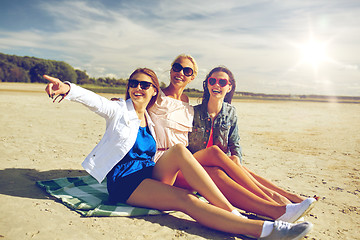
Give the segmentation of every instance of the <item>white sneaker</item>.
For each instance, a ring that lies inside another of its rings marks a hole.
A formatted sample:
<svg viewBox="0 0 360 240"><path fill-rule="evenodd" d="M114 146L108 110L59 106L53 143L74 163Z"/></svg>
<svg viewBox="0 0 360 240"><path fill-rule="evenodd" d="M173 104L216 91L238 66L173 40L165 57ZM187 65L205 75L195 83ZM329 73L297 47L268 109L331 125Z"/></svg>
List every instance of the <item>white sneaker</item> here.
<svg viewBox="0 0 360 240"><path fill-rule="evenodd" d="M274 223L274 227L270 235L266 237L260 238L258 239L261 240L298 240L302 238L312 229L313 225L309 222L304 222L296 224L280 221L275 221Z"/></svg>
<svg viewBox="0 0 360 240"><path fill-rule="evenodd" d="M294 204L292 204L292 210L288 212L288 211L277 219L276 220L288 222L292 222L291 223L295 222L306 214L313 208L316 201L316 199L312 198L308 198L306 199L300 203Z"/></svg>

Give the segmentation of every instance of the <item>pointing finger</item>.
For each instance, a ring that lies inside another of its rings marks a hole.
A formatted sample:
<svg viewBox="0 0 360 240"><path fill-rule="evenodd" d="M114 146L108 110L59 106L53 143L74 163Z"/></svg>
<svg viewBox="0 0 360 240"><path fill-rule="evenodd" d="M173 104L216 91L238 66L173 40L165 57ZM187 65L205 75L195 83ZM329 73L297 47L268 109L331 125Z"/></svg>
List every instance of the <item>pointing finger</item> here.
<svg viewBox="0 0 360 240"><path fill-rule="evenodd" d="M55 78L47 75L43 75L43 77L52 83L53 83L57 84L61 82L58 78Z"/></svg>

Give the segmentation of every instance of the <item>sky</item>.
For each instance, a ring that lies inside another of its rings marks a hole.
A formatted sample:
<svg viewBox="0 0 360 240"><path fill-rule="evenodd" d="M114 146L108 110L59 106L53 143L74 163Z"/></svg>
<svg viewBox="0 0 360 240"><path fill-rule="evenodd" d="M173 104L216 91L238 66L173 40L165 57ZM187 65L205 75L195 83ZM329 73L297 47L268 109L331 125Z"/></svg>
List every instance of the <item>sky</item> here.
<svg viewBox="0 0 360 240"><path fill-rule="evenodd" d="M104 77L127 78L137 67L148 67L156 72L161 82L168 83L171 63L178 55L184 53L192 55L196 60L199 67L199 74L188 87L202 89L202 82L209 71L213 68L220 65L228 67L234 73L237 85L236 91L272 94L313 94L347 96L360 96L360 0L352 0L201 0L184 1L174 0L33 0L0 0L0 52L11 55L35 57L68 62L74 68L86 71L90 77Z"/></svg>

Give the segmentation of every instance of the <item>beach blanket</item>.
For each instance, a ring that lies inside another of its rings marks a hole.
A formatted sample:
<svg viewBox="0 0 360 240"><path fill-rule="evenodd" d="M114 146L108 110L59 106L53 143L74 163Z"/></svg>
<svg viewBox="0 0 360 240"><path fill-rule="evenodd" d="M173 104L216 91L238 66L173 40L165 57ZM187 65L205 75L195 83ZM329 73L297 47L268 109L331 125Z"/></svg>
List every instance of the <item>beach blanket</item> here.
<svg viewBox="0 0 360 240"><path fill-rule="evenodd" d="M61 178L52 180L42 181L38 181L37 184L52 196L61 201L63 204L79 213L83 216L89 217L98 216L132 216L155 215L168 213L158 210L145 208L135 207L126 204L120 203L113 205L107 203L108 197L106 182L106 180L99 184L91 175L77 177Z"/></svg>

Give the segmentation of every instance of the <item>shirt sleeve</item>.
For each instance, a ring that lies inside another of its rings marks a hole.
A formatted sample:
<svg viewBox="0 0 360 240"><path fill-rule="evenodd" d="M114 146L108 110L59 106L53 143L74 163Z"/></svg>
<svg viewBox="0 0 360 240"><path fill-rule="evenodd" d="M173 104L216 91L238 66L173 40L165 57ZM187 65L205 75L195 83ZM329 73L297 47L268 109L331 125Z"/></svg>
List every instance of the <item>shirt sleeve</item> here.
<svg viewBox="0 0 360 240"><path fill-rule="evenodd" d="M70 90L68 94L65 98L65 99L81 103L90 109L90 110L107 119L112 118L116 113L119 109L119 104L123 104L125 102L123 101L112 101L93 92L76 85L76 84L71 83L67 82L65 83L70 84Z"/></svg>
<svg viewBox="0 0 360 240"><path fill-rule="evenodd" d="M232 123L229 134L228 144L229 150L230 148L231 155L235 155L238 157L239 157L241 164L242 162L242 155L240 143L240 138L238 128L238 123L236 113L234 116L234 121L232 121Z"/></svg>

